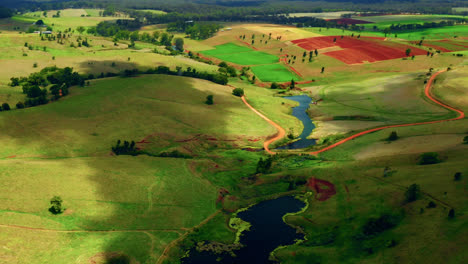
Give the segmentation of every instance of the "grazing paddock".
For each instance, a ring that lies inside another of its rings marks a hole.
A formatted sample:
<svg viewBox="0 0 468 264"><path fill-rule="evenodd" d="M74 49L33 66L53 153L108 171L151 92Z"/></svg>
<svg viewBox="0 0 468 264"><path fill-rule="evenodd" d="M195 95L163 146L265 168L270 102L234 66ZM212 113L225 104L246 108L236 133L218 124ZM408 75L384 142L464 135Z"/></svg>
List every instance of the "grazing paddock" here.
<svg viewBox="0 0 468 264"><path fill-rule="evenodd" d="M422 46L430 47L443 52L463 51L468 49L468 42L463 41L447 40L442 40L440 41L431 41L423 42Z"/></svg>
<svg viewBox="0 0 468 264"><path fill-rule="evenodd" d="M252 70L257 77L258 78L262 81L267 82L287 82L292 80L296 81L300 79L281 64L272 64L270 65L265 65L255 66L251 67Z"/></svg>

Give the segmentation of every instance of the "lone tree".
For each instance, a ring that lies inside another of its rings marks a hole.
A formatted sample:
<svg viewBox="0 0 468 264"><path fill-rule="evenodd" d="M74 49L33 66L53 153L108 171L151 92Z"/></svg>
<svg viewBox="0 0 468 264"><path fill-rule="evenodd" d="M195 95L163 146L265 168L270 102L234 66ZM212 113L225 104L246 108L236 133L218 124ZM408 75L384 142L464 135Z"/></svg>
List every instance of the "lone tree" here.
<svg viewBox="0 0 468 264"><path fill-rule="evenodd" d="M321 69L321 73L324 73L325 67L322 67Z"/></svg>
<svg viewBox="0 0 468 264"><path fill-rule="evenodd" d="M59 214L63 212L62 204L63 200L58 196L54 196L50 201L51 207L49 209L50 212L54 214Z"/></svg>
<svg viewBox="0 0 468 264"><path fill-rule="evenodd" d="M264 160L261 157L257 164L256 171L256 173L266 173L270 172L272 164L272 157L268 157L268 158Z"/></svg>
<svg viewBox="0 0 468 264"><path fill-rule="evenodd" d="M272 89L278 89L279 87L279 85L275 82L273 82L270 87Z"/></svg>
<svg viewBox="0 0 468 264"><path fill-rule="evenodd" d="M460 181L462 176L462 173L460 172L456 172L454 175L454 181Z"/></svg>
<svg viewBox="0 0 468 264"><path fill-rule="evenodd" d="M413 185L410 185L405 193L405 201L408 203L412 202L418 199L420 195L420 189L419 185L415 184L411 184Z"/></svg>
<svg viewBox="0 0 468 264"><path fill-rule="evenodd" d="M213 95L208 95L206 98L205 104L209 105L213 105L214 103L213 99Z"/></svg>
<svg viewBox="0 0 468 264"><path fill-rule="evenodd" d="M465 144L468 144L468 136L465 136L463 140L464 145Z"/></svg>
<svg viewBox="0 0 468 264"><path fill-rule="evenodd" d="M411 52L411 50L409 47L408 50L407 48L405 52L407 57L408 56L409 56Z"/></svg>
<svg viewBox="0 0 468 264"><path fill-rule="evenodd" d="M241 97L244 95L244 90L241 88L235 88L232 93L232 94L236 96Z"/></svg>
<svg viewBox="0 0 468 264"><path fill-rule="evenodd" d="M10 110L10 107L8 103L3 103L2 105L2 109L3 111L7 111Z"/></svg>
<svg viewBox="0 0 468 264"><path fill-rule="evenodd" d="M448 214L448 218L450 219L453 219L455 216L455 212L453 208L451 209L450 210Z"/></svg>
<svg viewBox="0 0 468 264"><path fill-rule="evenodd" d="M292 79L290 85L290 89L294 89L295 87L295 83L294 79Z"/></svg>
<svg viewBox="0 0 468 264"><path fill-rule="evenodd" d="M439 157L438 153L434 152L426 152L428 153L423 153L420 157L419 164L422 165L427 165L440 163L441 161Z"/></svg>
<svg viewBox="0 0 468 264"><path fill-rule="evenodd" d="M388 141L394 141L398 139L399 138L396 131L392 131L389 136L388 139Z"/></svg>
<svg viewBox="0 0 468 264"><path fill-rule="evenodd" d="M175 38L175 46L177 50L182 52L183 50L184 52L184 40L181 38Z"/></svg>

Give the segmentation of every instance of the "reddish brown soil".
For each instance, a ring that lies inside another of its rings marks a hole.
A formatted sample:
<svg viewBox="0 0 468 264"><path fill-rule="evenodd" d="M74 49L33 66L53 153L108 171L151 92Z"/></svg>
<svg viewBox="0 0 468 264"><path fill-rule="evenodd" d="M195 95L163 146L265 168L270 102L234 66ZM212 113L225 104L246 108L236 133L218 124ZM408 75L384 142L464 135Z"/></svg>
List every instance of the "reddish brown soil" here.
<svg viewBox="0 0 468 264"><path fill-rule="evenodd" d="M412 50L409 56L418 55L426 55L427 51L403 44L395 43L388 43L384 42L385 38L377 37L359 37L361 38L345 36L342 39L341 36L325 36L321 37L317 37L294 40L292 42L300 47L309 51L317 49L332 47L336 46L342 48L342 50L330 51L322 54L335 58L348 64L357 64L365 62L373 62L401 58L406 57L406 51L409 47Z"/></svg>
<svg viewBox="0 0 468 264"><path fill-rule="evenodd" d="M335 186L331 183L330 182L312 177L311 179L310 177L306 185L309 188L315 191L315 199L319 201L325 201L332 197L332 196L336 194Z"/></svg>

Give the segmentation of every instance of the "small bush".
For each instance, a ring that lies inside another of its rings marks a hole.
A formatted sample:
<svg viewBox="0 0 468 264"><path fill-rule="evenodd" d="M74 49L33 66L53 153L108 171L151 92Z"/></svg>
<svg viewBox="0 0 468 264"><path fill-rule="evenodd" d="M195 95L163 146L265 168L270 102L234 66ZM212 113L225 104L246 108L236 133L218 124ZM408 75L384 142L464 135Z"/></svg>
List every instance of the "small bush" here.
<svg viewBox="0 0 468 264"><path fill-rule="evenodd" d="M2 105L2 109L3 111L7 111L10 110L10 107L8 103L3 103Z"/></svg>
<svg viewBox="0 0 468 264"><path fill-rule="evenodd" d="M213 95L208 95L206 98L205 104L209 105L213 105L214 103L213 99Z"/></svg>
<svg viewBox="0 0 468 264"><path fill-rule="evenodd" d="M23 102L19 102L16 104L16 108L18 109L22 109L26 107L25 106Z"/></svg>
<svg viewBox="0 0 468 264"><path fill-rule="evenodd" d="M232 93L233 95L241 97L244 95L244 90L241 88L235 88Z"/></svg>
<svg viewBox="0 0 468 264"><path fill-rule="evenodd" d="M390 141L394 141L398 139L399 138L396 131L392 131L389 136L387 140Z"/></svg>
<svg viewBox="0 0 468 264"><path fill-rule="evenodd" d="M107 264L130 264L131 262L130 258L128 256L124 255L119 255L121 256L116 256L112 257L104 262Z"/></svg>
<svg viewBox="0 0 468 264"><path fill-rule="evenodd" d="M63 200L58 196L54 196L50 201L51 207L49 209L50 212L54 214L59 214L63 212L62 204Z"/></svg>
<svg viewBox="0 0 468 264"><path fill-rule="evenodd" d="M465 144L468 144L468 136L465 136L463 140L464 145Z"/></svg>
<svg viewBox="0 0 468 264"><path fill-rule="evenodd" d="M408 203L415 201L420 197L420 189L419 185L415 184L411 184L413 185L410 185L405 193L405 201Z"/></svg>
<svg viewBox="0 0 468 264"><path fill-rule="evenodd" d="M430 201L427 206L427 208L435 208L436 206L436 204L432 201Z"/></svg>
<svg viewBox="0 0 468 264"><path fill-rule="evenodd" d="M439 157L438 153L434 152L426 152L428 153L423 153L420 157L419 164L422 165L427 165L440 163L441 161Z"/></svg>
<svg viewBox="0 0 468 264"><path fill-rule="evenodd" d="M455 213L454 209L451 209L448 214L448 218L451 219L453 219L455 217Z"/></svg>
<svg viewBox="0 0 468 264"><path fill-rule="evenodd" d="M272 89L277 89L281 87L275 82L273 82L270 87Z"/></svg>
<svg viewBox="0 0 468 264"><path fill-rule="evenodd" d="M454 181L460 181L461 179L462 173L460 172L456 172L454 176Z"/></svg>

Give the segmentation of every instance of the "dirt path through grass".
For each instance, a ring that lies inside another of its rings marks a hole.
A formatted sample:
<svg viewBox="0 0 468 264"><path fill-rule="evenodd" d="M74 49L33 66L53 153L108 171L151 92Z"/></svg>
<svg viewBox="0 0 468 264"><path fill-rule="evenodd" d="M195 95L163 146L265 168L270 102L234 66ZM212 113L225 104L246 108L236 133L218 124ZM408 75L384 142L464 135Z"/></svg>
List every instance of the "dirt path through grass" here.
<svg viewBox="0 0 468 264"><path fill-rule="evenodd" d="M274 122L258 111L247 102L245 96L241 96L242 100L246 106L247 106L258 115L272 125L278 130L277 134L272 137L269 138L263 143L265 151L272 155L277 153L270 150L269 147L270 144L278 140L283 138L286 134L285 130L279 125Z"/></svg>
<svg viewBox="0 0 468 264"><path fill-rule="evenodd" d="M412 126L445 122L459 120L465 118L465 114L463 111L450 106L439 101L432 96L431 89L433 83L436 77L440 74L447 71L445 70L441 70L432 75L428 81L425 87L425 93L426 97L435 103L447 109L458 113L458 116L454 118L448 119L414 123L394 125L379 127L367 130L361 132L341 140L329 146L319 150L308 153L311 155L316 155L334 148L340 145L363 135L389 128ZM277 153L269 150L269 145L274 142L282 138L286 135L285 130L280 126L268 118L250 105L246 100L245 96L242 97L243 102L253 111L262 118L275 127L278 131L276 135L268 139L264 143L264 148L267 153L272 154L272 155Z"/></svg>
<svg viewBox="0 0 468 264"><path fill-rule="evenodd" d="M431 93L431 89L434 79L440 74L447 71L445 70L441 70L431 76L427 83L425 87L425 93L426 97L435 103L447 109L458 113L458 116L454 118L448 119L431 121L415 123L392 125L375 128L363 131L359 133L346 138L323 149L308 153L312 155L317 155L320 153L327 151L356 138L372 132L378 131L389 128L401 127L421 125L438 123L463 119L465 116L464 112L460 110L453 107L447 105L439 101L433 97Z"/></svg>

